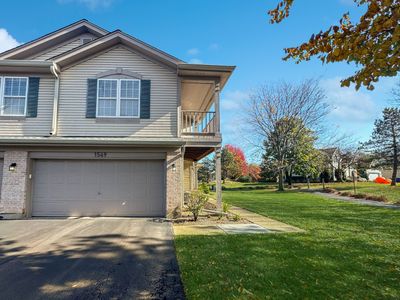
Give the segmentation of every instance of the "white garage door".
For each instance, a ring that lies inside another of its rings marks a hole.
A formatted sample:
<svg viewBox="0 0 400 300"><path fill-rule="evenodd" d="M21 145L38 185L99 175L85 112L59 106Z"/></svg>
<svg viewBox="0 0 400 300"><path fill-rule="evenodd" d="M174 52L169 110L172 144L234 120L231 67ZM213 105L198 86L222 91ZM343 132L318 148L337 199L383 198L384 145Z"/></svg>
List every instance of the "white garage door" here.
<svg viewBox="0 0 400 300"><path fill-rule="evenodd" d="M164 173L164 162L160 160L135 160L104 161L94 160L90 161L72 160L36 160L34 169L33 180L32 216L165 216Z"/></svg>

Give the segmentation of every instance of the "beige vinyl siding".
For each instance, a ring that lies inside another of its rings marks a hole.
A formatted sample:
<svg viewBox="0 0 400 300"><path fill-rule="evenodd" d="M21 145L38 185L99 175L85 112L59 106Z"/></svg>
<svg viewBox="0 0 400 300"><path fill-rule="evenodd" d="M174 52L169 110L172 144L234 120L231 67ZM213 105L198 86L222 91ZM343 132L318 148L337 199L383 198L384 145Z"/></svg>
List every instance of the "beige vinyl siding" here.
<svg viewBox="0 0 400 300"><path fill-rule="evenodd" d="M382 175L383 177L391 179L392 178L393 170L391 169L386 169L382 170ZM397 173L396 177L399 177L400 179L400 170L398 170Z"/></svg>
<svg viewBox="0 0 400 300"><path fill-rule="evenodd" d="M117 46L107 51L80 63L66 70L61 73L59 107L59 119L58 132L60 136L123 136L176 137L177 133L177 75L172 71L129 50L122 46ZM151 118L137 120L133 122L119 119L118 122L102 122L93 118L86 118L87 78L96 78L96 75L102 72L120 68L141 74L143 78L151 80Z"/></svg>
<svg viewBox="0 0 400 300"><path fill-rule="evenodd" d="M33 118L13 119L8 119L4 116L0 118L0 136L48 136L51 129L52 117L54 85L54 79L41 77L40 79L38 101L38 108L37 117Z"/></svg>
<svg viewBox="0 0 400 300"><path fill-rule="evenodd" d="M84 38L95 38L95 36L87 33L88 34L83 34L76 37L70 40L55 47L51 48L32 57L29 59L36 60L47 60L57 55L59 55L63 53L79 46L81 46L81 39Z"/></svg>

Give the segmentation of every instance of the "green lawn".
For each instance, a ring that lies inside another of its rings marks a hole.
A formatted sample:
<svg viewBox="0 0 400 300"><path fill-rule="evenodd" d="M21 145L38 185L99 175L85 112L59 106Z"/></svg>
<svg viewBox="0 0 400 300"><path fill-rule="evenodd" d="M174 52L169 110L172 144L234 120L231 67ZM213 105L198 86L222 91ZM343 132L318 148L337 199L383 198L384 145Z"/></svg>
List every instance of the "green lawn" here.
<svg viewBox="0 0 400 300"><path fill-rule="evenodd" d="M295 191L279 193L270 188L261 190L234 190L224 191L224 200L230 203L305 229L308 233L294 234L197 236L176 236L177 254L188 299L361 299L400 299L400 211L384 209L328 200L312 194Z"/></svg>
<svg viewBox="0 0 400 300"><path fill-rule="evenodd" d="M356 182L357 193L361 193L381 196L382 195L386 197L389 202L400 202L400 185L394 186L378 184L373 182ZM258 188L264 187L270 189L276 189L276 184L266 183L245 183L229 182L224 186L228 189L232 189L245 188L249 187L251 188L260 187ZM339 191L347 191L353 193L353 183L349 182L343 183L327 183L325 187L333 188ZM297 188L306 189L308 185L304 184L294 184L294 187ZM322 188L322 184L311 184L311 189Z"/></svg>

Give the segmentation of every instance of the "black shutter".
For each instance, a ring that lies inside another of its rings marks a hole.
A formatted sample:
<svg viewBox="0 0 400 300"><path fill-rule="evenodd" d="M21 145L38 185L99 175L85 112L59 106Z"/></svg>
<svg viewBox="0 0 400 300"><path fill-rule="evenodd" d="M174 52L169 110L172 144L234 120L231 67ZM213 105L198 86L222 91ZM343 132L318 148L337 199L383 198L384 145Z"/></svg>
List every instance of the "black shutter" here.
<svg viewBox="0 0 400 300"><path fill-rule="evenodd" d="M86 114L86 118L96 118L96 113L97 93L97 79L87 79L87 95Z"/></svg>
<svg viewBox="0 0 400 300"><path fill-rule="evenodd" d="M28 89L27 100L27 110L26 117L31 118L37 117L38 102L39 86L40 78L36 77L29 77Z"/></svg>
<svg viewBox="0 0 400 300"><path fill-rule="evenodd" d="M141 80L141 86L140 105L140 118L143 119L150 119L150 99L151 81L149 80Z"/></svg>

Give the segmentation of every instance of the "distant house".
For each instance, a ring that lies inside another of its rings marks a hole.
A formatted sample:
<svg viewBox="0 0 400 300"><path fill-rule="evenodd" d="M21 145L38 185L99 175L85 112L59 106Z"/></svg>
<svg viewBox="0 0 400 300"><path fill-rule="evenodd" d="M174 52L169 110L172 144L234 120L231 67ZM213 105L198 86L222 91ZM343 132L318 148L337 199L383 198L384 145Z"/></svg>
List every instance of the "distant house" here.
<svg viewBox="0 0 400 300"><path fill-rule="evenodd" d="M368 181L374 181L377 177L381 177L382 176L382 172L380 170L372 169L367 169L366 172Z"/></svg>
<svg viewBox="0 0 400 300"><path fill-rule="evenodd" d="M393 168L390 166L388 166L386 161L381 159L374 159L370 165L372 170L372 168L376 169L371 171L375 171L379 172L379 176L381 176L385 178L391 179L393 174ZM400 178L400 169L398 169L396 176L396 178ZM376 178L375 176L374 180Z"/></svg>

